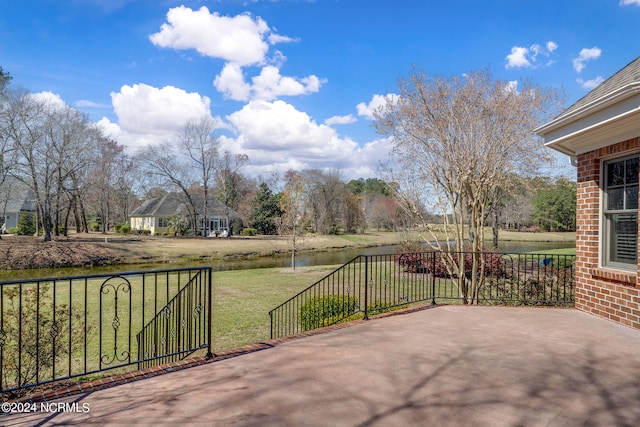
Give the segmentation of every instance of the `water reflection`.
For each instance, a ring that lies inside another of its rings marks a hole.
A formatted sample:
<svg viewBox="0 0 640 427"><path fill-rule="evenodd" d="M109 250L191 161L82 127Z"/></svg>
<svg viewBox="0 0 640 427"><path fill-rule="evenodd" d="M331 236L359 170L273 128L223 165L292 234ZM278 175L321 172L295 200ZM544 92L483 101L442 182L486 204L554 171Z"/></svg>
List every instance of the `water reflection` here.
<svg viewBox="0 0 640 427"><path fill-rule="evenodd" d="M156 263L99 267L70 268L21 270L13 271L0 271L0 281L30 279L51 277L74 276L129 271L142 271L207 265L218 271L263 268L286 268L291 266L291 259L290 255L275 256L236 260L226 260L180 263ZM296 266L327 265L344 264L359 255L364 254L371 255L395 253L397 246L390 245L370 248L352 248L322 252L315 252L296 255ZM551 249L575 247L574 242L502 242L499 247L499 252L518 253Z"/></svg>

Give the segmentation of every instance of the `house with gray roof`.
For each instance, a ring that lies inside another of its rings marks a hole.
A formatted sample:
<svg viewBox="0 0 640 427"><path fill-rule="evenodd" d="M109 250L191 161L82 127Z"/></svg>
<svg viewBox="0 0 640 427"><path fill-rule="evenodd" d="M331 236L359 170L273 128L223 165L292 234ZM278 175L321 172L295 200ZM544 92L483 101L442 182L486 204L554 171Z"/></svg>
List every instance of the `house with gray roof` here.
<svg viewBox="0 0 640 427"><path fill-rule="evenodd" d="M163 234L172 232L169 222L170 218L175 217L184 218L190 221L193 215L191 205L182 193L172 192L163 196L146 200L130 214L130 224L133 231L143 231L147 230L152 234ZM197 209L195 213L199 232L208 231L210 236L227 234L230 230L229 223L242 216L226 206L213 196L209 196L207 204L207 218L208 226L206 226L203 214L204 208L204 198L202 194L191 196L193 203Z"/></svg>
<svg viewBox="0 0 640 427"><path fill-rule="evenodd" d="M575 278L576 308L640 329L640 256L638 250L638 212L640 160L640 57L638 57L579 100L554 119L535 131L544 138L546 146L570 156L577 167L577 217Z"/></svg>
<svg viewBox="0 0 640 427"><path fill-rule="evenodd" d="M36 209L34 193L18 180L8 177L0 188L0 233L6 233L9 229L17 227L20 216L24 213L34 213Z"/></svg>

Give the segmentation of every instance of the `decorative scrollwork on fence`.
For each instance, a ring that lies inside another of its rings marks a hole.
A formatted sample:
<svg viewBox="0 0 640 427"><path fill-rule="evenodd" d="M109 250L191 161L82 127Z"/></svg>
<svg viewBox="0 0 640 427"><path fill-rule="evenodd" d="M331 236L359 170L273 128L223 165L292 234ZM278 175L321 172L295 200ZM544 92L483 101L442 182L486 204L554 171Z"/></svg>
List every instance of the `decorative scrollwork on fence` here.
<svg viewBox="0 0 640 427"><path fill-rule="evenodd" d="M100 288L100 307L101 311L100 316L102 324L102 317L108 314L103 311L106 297L113 295L113 317L110 323L113 330L113 355L101 354L100 359L102 364L106 365L110 365L117 361L122 362L129 361L130 355L130 349L127 348L119 352L119 334L121 323L120 318L122 303L119 307L119 297L128 296L128 308L125 304L125 310L130 310L131 304L131 284L126 278L118 276L114 276L104 281ZM101 341L103 338L103 332L101 326Z"/></svg>

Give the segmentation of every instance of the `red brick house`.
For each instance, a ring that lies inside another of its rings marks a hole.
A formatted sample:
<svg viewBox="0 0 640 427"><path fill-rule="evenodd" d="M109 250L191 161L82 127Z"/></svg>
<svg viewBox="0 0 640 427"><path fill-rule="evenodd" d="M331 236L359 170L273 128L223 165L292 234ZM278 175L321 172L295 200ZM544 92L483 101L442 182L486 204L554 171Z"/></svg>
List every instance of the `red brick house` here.
<svg viewBox="0 0 640 427"><path fill-rule="evenodd" d="M640 329L640 286L638 240L638 198L640 139L640 56L574 104L553 120L535 130L544 139L547 146L572 157L572 162L577 165L577 180L576 293L576 307L587 312Z"/></svg>

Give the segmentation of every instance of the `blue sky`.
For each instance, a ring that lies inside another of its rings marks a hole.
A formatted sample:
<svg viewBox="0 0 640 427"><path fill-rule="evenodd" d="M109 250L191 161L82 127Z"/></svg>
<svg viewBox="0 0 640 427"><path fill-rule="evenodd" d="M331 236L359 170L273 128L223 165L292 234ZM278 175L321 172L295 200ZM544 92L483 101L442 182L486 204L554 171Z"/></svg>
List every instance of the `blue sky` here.
<svg viewBox="0 0 640 427"><path fill-rule="evenodd" d="M0 65L14 77L14 83L80 109L133 152L144 145L175 140L177 132L188 119L208 113L217 120L222 148L250 155L249 174L258 175L315 167L340 169L346 178L376 176L376 164L387 156L390 144L372 129L371 111L382 96L395 93L397 79L408 74L413 64L430 74L449 76L489 67L496 77L508 81L530 78L539 85L563 88L569 106L602 81L640 55L640 0L525 1L513 0L465 1L379 0L184 0L28 0L5 2L0 9Z"/></svg>

